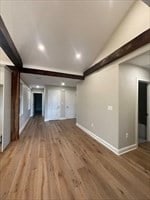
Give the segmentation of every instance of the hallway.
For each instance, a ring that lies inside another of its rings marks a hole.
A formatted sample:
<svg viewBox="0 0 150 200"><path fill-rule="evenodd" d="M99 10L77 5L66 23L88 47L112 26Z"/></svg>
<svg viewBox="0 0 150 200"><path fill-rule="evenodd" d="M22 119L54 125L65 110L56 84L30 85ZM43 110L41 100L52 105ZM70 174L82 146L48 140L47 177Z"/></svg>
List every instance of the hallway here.
<svg viewBox="0 0 150 200"><path fill-rule="evenodd" d="M84 199L94 200L97 199L125 199L134 199L139 200L149 199L150 195L149 186L150 188L150 154L147 149L141 148L119 157L115 155L103 146L99 144L75 126L75 120L69 120L44 122L39 116L31 119L23 132L19 141L11 143L6 151L2 154L0 154L0 177L2 181L0 187L0 200L10 200L14 199L23 200L40 200L63 199L61 200Z"/></svg>

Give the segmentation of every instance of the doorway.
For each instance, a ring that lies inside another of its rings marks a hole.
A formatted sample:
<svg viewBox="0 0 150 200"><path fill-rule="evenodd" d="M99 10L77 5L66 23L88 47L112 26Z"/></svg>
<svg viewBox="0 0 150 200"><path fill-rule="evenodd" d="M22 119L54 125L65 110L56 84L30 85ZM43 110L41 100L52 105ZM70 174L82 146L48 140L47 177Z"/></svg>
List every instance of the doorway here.
<svg viewBox="0 0 150 200"><path fill-rule="evenodd" d="M148 98L149 94L148 88L148 84L147 82L139 81L138 84L138 143L141 144L147 142L149 139L149 115L148 117L150 103L149 102Z"/></svg>
<svg viewBox="0 0 150 200"><path fill-rule="evenodd" d="M42 115L42 94L38 93L34 93L34 116L38 115Z"/></svg>

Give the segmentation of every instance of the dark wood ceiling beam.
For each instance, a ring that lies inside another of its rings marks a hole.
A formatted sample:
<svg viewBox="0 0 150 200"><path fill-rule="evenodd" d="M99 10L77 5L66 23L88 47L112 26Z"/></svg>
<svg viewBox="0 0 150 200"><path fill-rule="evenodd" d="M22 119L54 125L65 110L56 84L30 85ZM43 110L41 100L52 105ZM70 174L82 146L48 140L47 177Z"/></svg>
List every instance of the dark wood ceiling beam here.
<svg viewBox="0 0 150 200"><path fill-rule="evenodd" d="M109 64L124 56L125 56L130 53L131 53L136 50L140 48L149 43L150 43L150 29L147 30L130 41L115 51L111 54L106 57L96 64L88 69L84 72L84 77L85 77L103 68Z"/></svg>
<svg viewBox="0 0 150 200"><path fill-rule="evenodd" d="M13 42L9 33L5 25L1 16L0 17L0 46L12 62L13 64L19 68L22 68L23 64L20 56L15 46L14 42Z"/></svg>
<svg viewBox="0 0 150 200"><path fill-rule="evenodd" d="M142 1L150 7L150 0L144 0Z"/></svg>
<svg viewBox="0 0 150 200"><path fill-rule="evenodd" d="M49 76L60 77L64 78L77 79L82 80L84 79L83 75L70 74L66 73L57 72L51 71L42 70L27 68L22 68L20 72L22 73L35 74Z"/></svg>

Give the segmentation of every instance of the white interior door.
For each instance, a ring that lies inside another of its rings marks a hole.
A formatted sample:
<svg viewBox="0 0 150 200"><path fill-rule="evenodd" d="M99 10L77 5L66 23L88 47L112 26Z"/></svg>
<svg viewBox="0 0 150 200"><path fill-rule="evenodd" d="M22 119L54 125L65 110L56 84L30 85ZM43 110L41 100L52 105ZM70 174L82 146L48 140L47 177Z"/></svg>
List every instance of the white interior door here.
<svg viewBox="0 0 150 200"><path fill-rule="evenodd" d="M55 120L60 119L60 102L61 104L60 99L60 90L56 89L52 90L49 90L48 93L48 119L51 120Z"/></svg>
<svg viewBox="0 0 150 200"><path fill-rule="evenodd" d="M147 107L148 111L147 124L147 140L150 141L150 84L148 85L147 94Z"/></svg>
<svg viewBox="0 0 150 200"><path fill-rule="evenodd" d="M75 118L75 91L73 90L66 90L65 93L65 117L68 119Z"/></svg>

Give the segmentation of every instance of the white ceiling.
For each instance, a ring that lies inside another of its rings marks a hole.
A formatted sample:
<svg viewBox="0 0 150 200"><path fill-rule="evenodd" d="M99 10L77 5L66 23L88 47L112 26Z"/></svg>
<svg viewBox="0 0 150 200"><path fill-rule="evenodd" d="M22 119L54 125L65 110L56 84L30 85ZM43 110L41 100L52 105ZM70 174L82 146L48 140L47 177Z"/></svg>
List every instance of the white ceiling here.
<svg viewBox="0 0 150 200"><path fill-rule="evenodd" d="M84 70L91 66L119 24L125 16L135 0L59 0L39 1L31 0L33 1L19 0L1 0L1 15L22 58L25 67L29 67L71 73L82 74ZM45 52L40 52L37 47L39 43L43 44L45 47ZM76 60L75 53L79 53L83 56L80 60Z"/></svg>
<svg viewBox="0 0 150 200"><path fill-rule="evenodd" d="M61 86L61 83L63 82L67 85L65 86L74 87L80 82L80 80L76 80L64 78L54 77L38 75L31 74L27 74L23 73L22 75L21 73L21 78L31 87L35 88L38 85L42 87L46 85L50 85ZM150 69L150 50L146 52L145 53L138 56L134 58L127 61L125 62L132 65L134 65Z"/></svg>
<svg viewBox="0 0 150 200"><path fill-rule="evenodd" d="M138 56L126 62L129 64L135 65L141 67L147 68L150 69L150 51L149 51L145 52L145 53Z"/></svg>
<svg viewBox="0 0 150 200"><path fill-rule="evenodd" d="M66 78L54 77L39 75L29 74L21 73L21 78L27 85L28 83L28 86L35 88L37 85L41 87L40 88L47 85L61 86L61 83L64 82L65 84L65 86L72 87L76 87L77 83L78 83L81 81L79 80L70 79Z"/></svg>
<svg viewBox="0 0 150 200"><path fill-rule="evenodd" d="M14 65L5 53L1 47L0 48L0 64L3 65L13 65L14 67Z"/></svg>

